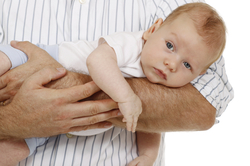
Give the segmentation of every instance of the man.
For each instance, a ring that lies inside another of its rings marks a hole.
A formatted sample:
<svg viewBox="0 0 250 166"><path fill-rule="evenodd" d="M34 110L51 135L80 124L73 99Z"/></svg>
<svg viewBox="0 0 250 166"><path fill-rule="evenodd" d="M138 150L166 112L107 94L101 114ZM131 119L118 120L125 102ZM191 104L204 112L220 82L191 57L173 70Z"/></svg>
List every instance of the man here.
<svg viewBox="0 0 250 166"><path fill-rule="evenodd" d="M5 37L2 43L8 43L12 40L26 40L36 43L50 44L59 43L64 40L71 41L82 39L93 40L98 36L112 33L116 31L134 31L147 28L159 17L165 18L175 7L187 2L179 0L173 0L166 2L162 0L146 1L95 1L50 1L46 0L42 1L16 2L0 0L0 4L2 4L1 23ZM132 87L142 100L143 104L143 112L139 120L137 130L152 132L179 131L186 130L204 130L210 128L214 123L216 114L218 117L225 109L228 103L233 97L233 91L227 79L223 65L224 61L223 58L218 61L208 70L206 75L200 77L187 86L177 89L168 89L162 86L149 84L145 79L132 79L128 80ZM74 137L69 139L66 135L60 135L56 137L51 137L46 144L38 148L37 153L20 163L30 165L76 165L96 165L105 163L107 165L124 165L128 163L137 156L137 152L135 142L135 135L121 128L115 127L115 128L102 134L89 137ZM14 93L26 77L46 66L53 66L58 67L58 64L43 53L37 53L37 49L27 43L17 43L16 48L21 49L33 58L26 64L8 72L2 77L0 82L4 82L7 87L0 90L0 100L3 101L11 97L11 92ZM85 83L91 78L77 73L69 72L66 76L56 82L51 83L48 87L55 88L65 88ZM68 132L65 129L58 132L45 133L47 131L41 128L42 132L37 132L26 136L28 137L35 136L45 136ZM118 119L112 119L113 124L122 127L125 125ZM159 159L154 165L164 165L164 161L160 159L162 154L160 152ZM18 81L12 81L15 77ZM19 136L19 138L24 138L25 136Z"/></svg>

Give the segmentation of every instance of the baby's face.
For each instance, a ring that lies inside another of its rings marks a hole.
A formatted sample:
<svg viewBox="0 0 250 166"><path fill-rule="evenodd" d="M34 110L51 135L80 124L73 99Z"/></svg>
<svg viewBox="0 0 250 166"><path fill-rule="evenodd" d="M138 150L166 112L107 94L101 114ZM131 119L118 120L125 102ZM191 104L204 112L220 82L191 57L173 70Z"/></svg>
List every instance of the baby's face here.
<svg viewBox="0 0 250 166"><path fill-rule="evenodd" d="M141 63L144 73L149 80L149 81L171 87L180 87L185 85L191 81L204 72L205 68L212 60L209 54L209 49L206 45L201 36L199 36L197 32L193 22L186 14L183 14L180 16L171 23L166 23L149 35L145 42L141 55Z"/></svg>

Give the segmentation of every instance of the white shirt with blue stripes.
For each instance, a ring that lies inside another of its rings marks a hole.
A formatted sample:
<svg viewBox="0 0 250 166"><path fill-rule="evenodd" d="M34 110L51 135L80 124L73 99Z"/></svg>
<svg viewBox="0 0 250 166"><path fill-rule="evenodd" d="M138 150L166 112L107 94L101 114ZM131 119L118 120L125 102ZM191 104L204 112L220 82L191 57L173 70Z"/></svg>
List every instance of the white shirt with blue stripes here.
<svg viewBox="0 0 250 166"><path fill-rule="evenodd" d="M147 28L160 17L164 19L172 10L181 5L187 3L201 1L199 0L79 0L0 0L0 43L7 44L12 40L17 40L21 41L26 40L35 43L40 43L48 45L57 44L63 41L73 41L82 39L86 39L92 41L103 35L107 35L119 31L139 31ZM132 133L120 128L116 127L112 130L93 136L67 138L64 134L52 137L44 145L37 148L37 152L25 160L19 163L20 166L47 166L51 165L60 166L80 165L87 166L105 165L106 166L124 166L132 160L137 157L136 136ZM210 67L206 74L192 81L193 86L217 109L217 117L222 114L233 97L233 90L227 78L225 70L224 58L222 57ZM164 166L164 147L161 146L159 156L154 166ZM164 133L163 135L162 146L164 143Z"/></svg>

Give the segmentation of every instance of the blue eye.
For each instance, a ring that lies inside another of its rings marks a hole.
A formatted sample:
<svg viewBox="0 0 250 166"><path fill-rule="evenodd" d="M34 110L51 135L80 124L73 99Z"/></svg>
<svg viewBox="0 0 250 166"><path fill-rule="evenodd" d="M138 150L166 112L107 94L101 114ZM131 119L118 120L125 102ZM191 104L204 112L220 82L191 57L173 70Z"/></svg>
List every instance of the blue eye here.
<svg viewBox="0 0 250 166"><path fill-rule="evenodd" d="M174 47L172 43L168 42L167 41L166 46L167 46L169 50L173 51L174 49Z"/></svg>
<svg viewBox="0 0 250 166"><path fill-rule="evenodd" d="M187 69L191 69L191 65L189 63L185 62L183 63L184 65Z"/></svg>

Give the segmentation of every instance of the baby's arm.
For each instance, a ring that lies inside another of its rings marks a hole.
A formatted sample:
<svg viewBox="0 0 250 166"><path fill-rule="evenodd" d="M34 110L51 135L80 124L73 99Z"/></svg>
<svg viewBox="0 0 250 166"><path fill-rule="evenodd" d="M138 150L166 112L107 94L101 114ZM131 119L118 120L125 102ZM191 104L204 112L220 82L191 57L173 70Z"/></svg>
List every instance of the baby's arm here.
<svg viewBox="0 0 250 166"><path fill-rule="evenodd" d="M123 121L127 123L127 130L134 132L137 124L137 120L139 115L141 114L142 110L141 102L139 98L133 91L129 85L124 78L117 64L117 60L115 52L107 43L104 43L100 45L99 44L98 48L93 51L89 56L87 60L87 66L90 74L94 82L106 93L115 101L117 102L120 110L124 117Z"/></svg>
<svg viewBox="0 0 250 166"><path fill-rule="evenodd" d="M137 132L137 144L139 153L139 157L138 157L129 163L129 166L153 166L153 165L157 158L160 144L161 138L161 134L159 133L151 133Z"/></svg>

